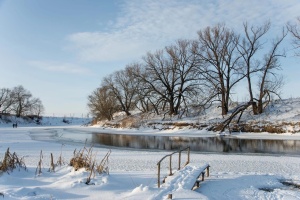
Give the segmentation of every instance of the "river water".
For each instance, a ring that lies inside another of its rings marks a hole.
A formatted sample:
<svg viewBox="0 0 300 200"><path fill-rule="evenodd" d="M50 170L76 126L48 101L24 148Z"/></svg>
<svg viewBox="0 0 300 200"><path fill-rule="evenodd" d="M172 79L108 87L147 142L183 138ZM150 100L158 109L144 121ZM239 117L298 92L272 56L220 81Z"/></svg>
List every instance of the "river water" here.
<svg viewBox="0 0 300 200"><path fill-rule="evenodd" d="M95 146L105 146L125 148L143 149L162 150L177 150L189 146L192 151L205 152L219 152L242 153L258 153L291 154L300 155L300 140L291 140L247 139L243 139L230 136L197 137L161 136L134 135L112 134L108 133L86 132L81 132L77 130L67 129L48 129L50 130L36 131L32 131L30 135L34 140L51 141L62 143L87 143L92 144Z"/></svg>

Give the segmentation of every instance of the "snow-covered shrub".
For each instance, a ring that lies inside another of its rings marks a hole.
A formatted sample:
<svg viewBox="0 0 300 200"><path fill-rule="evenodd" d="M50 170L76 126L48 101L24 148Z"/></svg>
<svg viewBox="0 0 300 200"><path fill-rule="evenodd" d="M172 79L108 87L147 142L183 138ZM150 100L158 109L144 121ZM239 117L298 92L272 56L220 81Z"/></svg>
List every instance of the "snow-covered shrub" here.
<svg viewBox="0 0 300 200"><path fill-rule="evenodd" d="M84 148L78 151L74 150L74 154L73 158L71 158L70 162L70 166L72 166L75 170L76 171L82 168L84 168L88 171L90 172L88 177L87 178L86 184L90 183L92 177L95 177L96 173L100 174L104 173L108 174L109 172L108 163L108 159L110 155L111 151L109 149L109 151L101 161L100 163L97 163L96 157L93 153L93 149L91 146L90 148L84 147Z"/></svg>

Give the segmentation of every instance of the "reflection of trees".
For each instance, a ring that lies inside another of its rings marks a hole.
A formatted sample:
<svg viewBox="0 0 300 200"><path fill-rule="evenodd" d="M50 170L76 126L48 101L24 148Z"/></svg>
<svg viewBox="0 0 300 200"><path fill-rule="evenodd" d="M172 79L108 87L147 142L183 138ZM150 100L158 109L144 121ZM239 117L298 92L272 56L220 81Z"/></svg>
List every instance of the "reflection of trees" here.
<svg viewBox="0 0 300 200"><path fill-rule="evenodd" d="M300 140L273 140L241 139L225 137L188 137L154 136L132 135L103 134L92 134L92 142L98 144L110 146L123 147L141 149L149 149L172 150L176 150L190 146L192 151L213 152L234 152L257 153L300 153Z"/></svg>

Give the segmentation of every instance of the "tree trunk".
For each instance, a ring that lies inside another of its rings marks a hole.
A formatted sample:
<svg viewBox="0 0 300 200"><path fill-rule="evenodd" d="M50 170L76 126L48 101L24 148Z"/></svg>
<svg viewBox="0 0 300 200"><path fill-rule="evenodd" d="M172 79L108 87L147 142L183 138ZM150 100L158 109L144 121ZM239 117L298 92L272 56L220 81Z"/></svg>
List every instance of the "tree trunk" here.
<svg viewBox="0 0 300 200"><path fill-rule="evenodd" d="M255 115L258 115L258 107L256 102L252 101L251 105L252 103L252 107L253 113Z"/></svg>
<svg viewBox="0 0 300 200"><path fill-rule="evenodd" d="M264 113L263 112L263 103L261 98L258 102L257 110L258 114Z"/></svg>
<svg viewBox="0 0 300 200"><path fill-rule="evenodd" d="M227 115L228 111L228 106L226 104L225 93L226 92L222 91L222 97L221 101L222 111L222 115Z"/></svg>
<svg viewBox="0 0 300 200"><path fill-rule="evenodd" d="M124 111L128 117L129 116L132 114L128 111L128 110L124 110Z"/></svg>
<svg viewBox="0 0 300 200"><path fill-rule="evenodd" d="M256 115L258 114L257 109L257 103L254 101L252 89L250 76L250 72L248 69L247 81L248 79L248 86L249 90L250 100L252 106L253 114Z"/></svg>
<svg viewBox="0 0 300 200"><path fill-rule="evenodd" d="M170 101L169 104L170 105L169 112L170 115L177 114L175 112L174 103Z"/></svg>

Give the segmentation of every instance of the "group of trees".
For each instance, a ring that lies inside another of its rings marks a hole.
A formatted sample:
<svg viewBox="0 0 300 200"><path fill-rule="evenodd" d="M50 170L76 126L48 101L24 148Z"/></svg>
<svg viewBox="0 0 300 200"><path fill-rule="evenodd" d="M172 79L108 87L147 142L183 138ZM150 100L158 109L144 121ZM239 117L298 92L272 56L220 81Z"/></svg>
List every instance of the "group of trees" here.
<svg viewBox="0 0 300 200"><path fill-rule="evenodd" d="M285 57L285 52L280 46L290 30L299 43L299 30L296 25L290 25L275 37L269 39L271 26L269 21L260 26L250 26L245 22L241 34L221 24L198 31L198 40L178 40L173 44L153 53L147 53L140 62L127 65L125 69L112 73L103 79L99 88L96 88L88 98L88 105L95 118L111 120L115 111L124 111L128 116L132 108L137 108L144 112L152 111L158 114L167 113L171 115L181 115L185 112L188 112L190 107L201 107L212 104L212 102L219 101L222 115L226 115L229 110L230 100L233 95L233 88L243 82L248 92L247 104L251 106L253 114L260 114L273 96L279 96L283 78L278 72L280 68L280 58Z"/></svg>
<svg viewBox="0 0 300 200"><path fill-rule="evenodd" d="M0 117L2 113L3 114L15 114L17 117L30 115L34 115L39 117L42 112L43 114L44 108L44 107L40 99L38 98L34 98L31 93L22 86L18 86L11 89L7 88L0 88Z"/></svg>

